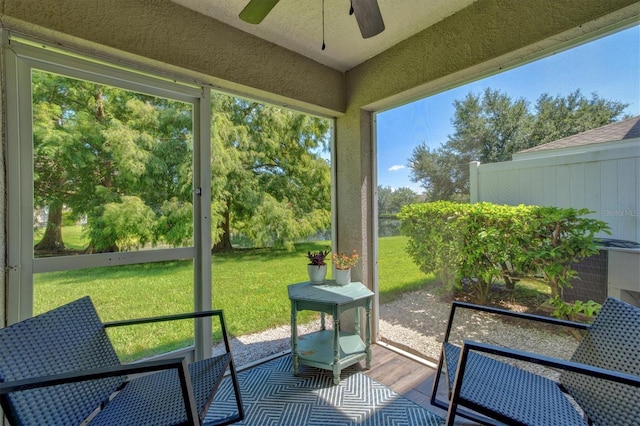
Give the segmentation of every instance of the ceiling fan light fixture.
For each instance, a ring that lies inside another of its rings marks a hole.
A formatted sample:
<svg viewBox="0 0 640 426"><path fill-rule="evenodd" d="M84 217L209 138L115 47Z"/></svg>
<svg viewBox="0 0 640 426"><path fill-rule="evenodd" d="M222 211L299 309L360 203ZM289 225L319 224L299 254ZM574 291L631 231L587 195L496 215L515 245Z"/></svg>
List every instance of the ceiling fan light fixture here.
<svg viewBox="0 0 640 426"><path fill-rule="evenodd" d="M262 21L279 1L280 0L251 0L244 8L239 15L240 19L248 23L254 24L258 24L262 22Z"/></svg>
<svg viewBox="0 0 640 426"><path fill-rule="evenodd" d="M385 27L377 0L351 0L351 4L359 27L363 38L370 38L384 31Z"/></svg>
<svg viewBox="0 0 640 426"><path fill-rule="evenodd" d="M350 9L349 14L355 15L362 37L366 39L374 36L384 31L385 27L377 0L350 0ZM250 0L239 15L240 19L248 23L255 24L260 24L280 0ZM323 1L323 51L324 49L324 0Z"/></svg>

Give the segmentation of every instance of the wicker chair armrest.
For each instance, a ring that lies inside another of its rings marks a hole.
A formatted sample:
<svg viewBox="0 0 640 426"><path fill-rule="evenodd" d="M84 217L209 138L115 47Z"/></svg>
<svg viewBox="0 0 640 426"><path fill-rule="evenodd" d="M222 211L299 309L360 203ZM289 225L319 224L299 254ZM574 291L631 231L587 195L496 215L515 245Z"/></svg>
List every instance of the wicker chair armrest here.
<svg viewBox="0 0 640 426"><path fill-rule="evenodd" d="M180 369L187 368L187 364L186 359L182 358L167 359L148 361L130 364L120 365L83 370L72 371L53 375L40 376L4 382L0 382L0 394L3 394L31 389L85 381L111 377L123 376L131 374L140 374L169 369Z"/></svg>
<svg viewBox="0 0 640 426"><path fill-rule="evenodd" d="M219 320L226 351L227 353L231 353L231 348L225 321L223 310L210 310L206 311L202 311L151 317L123 320L107 322L102 323L105 328L143 324L178 320L202 318L216 316Z"/></svg>
<svg viewBox="0 0 640 426"><path fill-rule="evenodd" d="M504 309L486 306L463 302L453 301L444 338L445 343L448 340L455 316L456 309L467 309L472 310L527 320L568 327L581 330L587 330L590 328L590 324L583 323L565 320L539 315L517 312L511 311Z"/></svg>
<svg viewBox="0 0 640 426"><path fill-rule="evenodd" d="M104 327L112 327L133 325L169 321L175 320L192 319L215 316L219 317L220 321L224 323L224 316L222 310L211 310L205 311L183 313L160 316L141 318L122 320L117 321L103 322Z"/></svg>
<svg viewBox="0 0 640 426"><path fill-rule="evenodd" d="M602 368L590 365L528 352L472 341L464 341L460 356L460 360L465 359L469 351L477 351L519 360L531 363L578 373L587 374L591 376L632 386L640 387L640 376Z"/></svg>

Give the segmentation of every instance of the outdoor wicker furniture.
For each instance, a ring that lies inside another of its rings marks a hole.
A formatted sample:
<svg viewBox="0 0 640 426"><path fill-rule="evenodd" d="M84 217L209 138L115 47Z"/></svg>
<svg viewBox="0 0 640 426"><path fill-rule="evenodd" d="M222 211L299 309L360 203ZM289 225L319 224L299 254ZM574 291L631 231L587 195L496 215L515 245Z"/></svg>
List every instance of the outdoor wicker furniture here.
<svg viewBox="0 0 640 426"><path fill-rule="evenodd" d="M244 415L237 379L222 311L208 311L108 323L102 323L89 297L84 297L68 304L0 330L0 401L5 414L12 425L78 425L89 418L89 425L200 425L226 371L230 372L238 413L222 420L218 424L229 424L243 419ZM188 364L184 358L160 359L121 365L104 328L108 327L214 316L219 319L226 350L223 355Z"/></svg>
<svg viewBox="0 0 640 426"><path fill-rule="evenodd" d="M456 414L484 424L503 422L512 425L570 425L581 424L612 425L640 425L640 308L609 297L591 325L458 302L453 302L431 398L432 404L448 410L447 424L452 425ZM456 309L472 309L496 314L561 325L585 331L570 361L467 340L461 347L448 342ZM562 370L559 383L497 360L494 356L506 357ZM437 398L438 384L442 370L446 370L449 401L443 401Z"/></svg>

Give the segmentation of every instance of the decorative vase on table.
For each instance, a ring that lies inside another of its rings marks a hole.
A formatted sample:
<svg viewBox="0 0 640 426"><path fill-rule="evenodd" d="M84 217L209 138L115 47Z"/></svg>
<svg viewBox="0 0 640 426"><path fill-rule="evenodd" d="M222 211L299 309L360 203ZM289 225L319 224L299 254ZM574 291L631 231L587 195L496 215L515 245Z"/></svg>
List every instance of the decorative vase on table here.
<svg viewBox="0 0 640 426"><path fill-rule="evenodd" d="M308 265L308 271L310 282L313 284L324 284L326 279L327 269L327 264L323 265Z"/></svg>
<svg viewBox="0 0 640 426"><path fill-rule="evenodd" d="M326 251L310 252L307 253L307 257L309 261L308 266L308 271L309 279L312 284L324 284L325 282L327 271L327 265L325 261L325 257L329 254L329 250Z"/></svg>
<svg viewBox="0 0 640 426"><path fill-rule="evenodd" d="M334 277L336 284L341 286L348 285L351 281L351 268L355 266L359 260L359 255L355 249L350 253L352 254L334 252L331 259L334 267Z"/></svg>
<svg viewBox="0 0 640 426"><path fill-rule="evenodd" d="M334 276L336 284L342 286L348 285L351 281L351 269L336 269L335 272L335 276Z"/></svg>

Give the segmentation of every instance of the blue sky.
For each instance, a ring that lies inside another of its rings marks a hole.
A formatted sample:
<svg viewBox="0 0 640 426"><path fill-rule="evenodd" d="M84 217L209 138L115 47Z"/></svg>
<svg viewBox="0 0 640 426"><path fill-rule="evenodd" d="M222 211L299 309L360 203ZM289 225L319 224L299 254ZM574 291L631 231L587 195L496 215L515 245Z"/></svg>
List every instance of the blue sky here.
<svg viewBox="0 0 640 426"><path fill-rule="evenodd" d="M451 122L454 113L453 100L462 99L470 92L478 94L489 88L508 94L513 99L524 97L532 106L541 94L548 93L553 96L565 96L579 88L588 99L594 91L602 98L630 104L624 112L632 116L640 115L640 25L627 29L566 51L560 52L524 66L508 71L378 114L377 119L378 159L378 184L395 188L408 187L419 193L423 191L417 183L411 182L408 161L415 147L423 142L434 148L446 142L448 135L453 134Z"/></svg>

